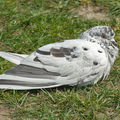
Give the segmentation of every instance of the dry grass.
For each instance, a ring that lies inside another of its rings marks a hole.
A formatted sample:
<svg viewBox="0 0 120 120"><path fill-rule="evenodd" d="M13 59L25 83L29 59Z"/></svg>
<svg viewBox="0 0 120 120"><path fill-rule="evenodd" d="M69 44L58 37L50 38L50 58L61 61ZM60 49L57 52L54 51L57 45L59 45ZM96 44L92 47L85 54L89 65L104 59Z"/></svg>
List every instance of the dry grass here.
<svg viewBox="0 0 120 120"><path fill-rule="evenodd" d="M10 116L9 112L10 114L10 109L8 109L8 107L3 106L3 102L1 100L0 103L0 119L3 120L13 120L8 116Z"/></svg>
<svg viewBox="0 0 120 120"><path fill-rule="evenodd" d="M108 13L105 13L106 8L99 6L94 6L90 4L90 5L81 6L81 7L76 9L76 8L71 9L70 13L71 11L74 17L84 17L84 19L87 19L92 20L90 19L104 20L109 21L110 19L107 14Z"/></svg>

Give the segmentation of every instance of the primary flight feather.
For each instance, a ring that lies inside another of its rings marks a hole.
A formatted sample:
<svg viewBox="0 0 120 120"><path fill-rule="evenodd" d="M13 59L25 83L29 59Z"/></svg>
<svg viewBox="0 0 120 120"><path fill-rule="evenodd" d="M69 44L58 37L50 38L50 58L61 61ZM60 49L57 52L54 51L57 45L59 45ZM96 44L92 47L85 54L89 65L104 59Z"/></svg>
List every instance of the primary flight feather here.
<svg viewBox="0 0 120 120"><path fill-rule="evenodd" d="M76 85L83 86L96 83L100 80L104 79L109 75L110 69L114 62L118 54L118 46L114 39L115 34L114 33L114 32L110 27L106 26L96 26L82 33L78 39L67 40L60 42L49 44L39 48L31 54L29 55L18 54L5 52L0 52L0 56L18 65L0 75L0 89L14 89L18 90L33 89L48 88L61 86L66 85L72 86Z"/></svg>

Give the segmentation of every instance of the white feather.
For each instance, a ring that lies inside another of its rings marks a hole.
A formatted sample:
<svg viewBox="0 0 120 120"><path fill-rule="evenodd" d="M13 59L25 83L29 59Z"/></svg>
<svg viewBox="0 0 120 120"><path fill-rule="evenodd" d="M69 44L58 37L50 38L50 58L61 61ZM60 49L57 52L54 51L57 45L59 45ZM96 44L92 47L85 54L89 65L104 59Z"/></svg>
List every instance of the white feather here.
<svg viewBox="0 0 120 120"><path fill-rule="evenodd" d="M0 57L4 58L9 61L15 64L19 65L21 60L22 60L28 56L29 55L19 54L6 52L2 52L1 50L0 55Z"/></svg>

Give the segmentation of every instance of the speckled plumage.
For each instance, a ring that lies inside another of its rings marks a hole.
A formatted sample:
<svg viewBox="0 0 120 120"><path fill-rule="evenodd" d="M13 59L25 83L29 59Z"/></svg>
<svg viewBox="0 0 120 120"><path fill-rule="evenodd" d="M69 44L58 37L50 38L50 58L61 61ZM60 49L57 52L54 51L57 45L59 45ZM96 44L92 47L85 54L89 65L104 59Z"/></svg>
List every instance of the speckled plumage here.
<svg viewBox="0 0 120 120"><path fill-rule="evenodd" d="M17 90L26 89L33 89L48 88L61 86L66 85L72 86L76 85L83 86L96 83L100 80L104 79L109 75L110 69L114 62L118 54L118 49L117 44L114 39L114 32L110 27L106 26L96 26L82 33L78 39L68 40L62 41L64 42L59 42L46 45L33 52L32 54L28 55L21 55L12 53L0 52L0 56L18 65L9 70L4 74L0 75L0 88L3 89L19 89Z"/></svg>

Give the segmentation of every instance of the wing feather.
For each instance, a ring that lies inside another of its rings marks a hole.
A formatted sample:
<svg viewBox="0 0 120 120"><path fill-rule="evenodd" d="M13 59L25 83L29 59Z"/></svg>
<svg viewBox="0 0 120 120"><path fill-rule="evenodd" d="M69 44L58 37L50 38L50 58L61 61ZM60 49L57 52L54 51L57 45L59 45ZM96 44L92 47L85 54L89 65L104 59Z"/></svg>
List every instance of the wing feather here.
<svg viewBox="0 0 120 120"><path fill-rule="evenodd" d="M76 39L78 40L68 40L58 43L49 44L42 47L37 50L27 57L21 61L20 60L20 65L15 66L15 67L10 70L9 70L4 74L0 76L0 88L6 88L7 86L12 88L13 89L30 89L47 88L59 86L64 85L71 85L95 83L97 81L101 78L102 78L105 70L109 71L110 68L108 64L108 60L104 51L98 44L87 41ZM98 51L103 51L101 52Z"/></svg>

